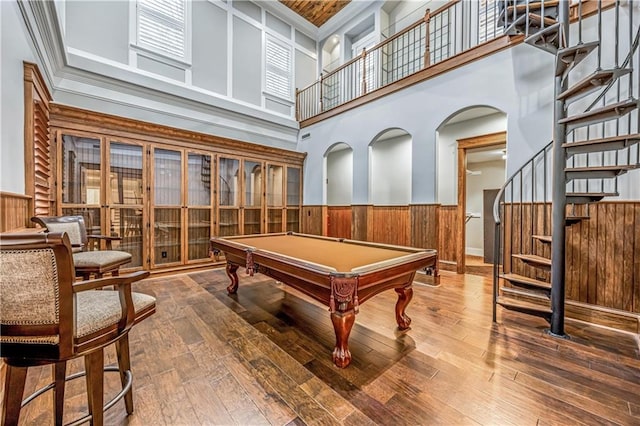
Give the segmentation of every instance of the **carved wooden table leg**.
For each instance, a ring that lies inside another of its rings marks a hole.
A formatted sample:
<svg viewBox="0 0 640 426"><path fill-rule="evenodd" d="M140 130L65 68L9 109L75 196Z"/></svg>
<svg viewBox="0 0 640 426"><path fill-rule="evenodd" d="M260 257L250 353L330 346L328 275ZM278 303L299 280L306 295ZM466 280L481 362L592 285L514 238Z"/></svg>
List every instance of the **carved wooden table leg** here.
<svg viewBox="0 0 640 426"><path fill-rule="evenodd" d="M404 330L408 329L411 323L411 318L405 314L405 310L407 306L410 302L413 296L413 290L411 286L403 288L396 288L395 290L398 295L398 300L396 304L396 319L398 326L400 330Z"/></svg>
<svg viewBox="0 0 640 426"><path fill-rule="evenodd" d="M228 294L233 294L237 292L239 281L238 277L236 272L239 267L240 266L232 264L227 262L226 272L232 283L227 287Z"/></svg>
<svg viewBox="0 0 640 426"><path fill-rule="evenodd" d="M340 368L345 368L351 363L351 354L348 347L348 339L355 320L355 313L353 309L346 312L340 312L338 311L331 313L331 317L336 337L336 345L334 349L332 357L335 365Z"/></svg>

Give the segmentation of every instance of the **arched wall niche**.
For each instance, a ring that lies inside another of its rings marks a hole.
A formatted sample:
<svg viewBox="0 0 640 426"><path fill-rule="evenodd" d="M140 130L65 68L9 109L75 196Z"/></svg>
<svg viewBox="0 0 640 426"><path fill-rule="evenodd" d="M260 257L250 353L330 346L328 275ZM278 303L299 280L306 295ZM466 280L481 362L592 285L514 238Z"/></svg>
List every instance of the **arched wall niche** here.
<svg viewBox="0 0 640 426"><path fill-rule="evenodd" d="M330 206L343 205L349 205L352 203L353 189L353 149L347 144L343 142L339 142L329 147L325 153L325 170L324 174L325 178L325 196L326 204Z"/></svg>
<svg viewBox="0 0 640 426"><path fill-rule="evenodd" d="M406 130L399 128L390 128L382 131L375 136L369 145L369 200L372 205L407 205L411 203L412 146L413 138Z"/></svg>

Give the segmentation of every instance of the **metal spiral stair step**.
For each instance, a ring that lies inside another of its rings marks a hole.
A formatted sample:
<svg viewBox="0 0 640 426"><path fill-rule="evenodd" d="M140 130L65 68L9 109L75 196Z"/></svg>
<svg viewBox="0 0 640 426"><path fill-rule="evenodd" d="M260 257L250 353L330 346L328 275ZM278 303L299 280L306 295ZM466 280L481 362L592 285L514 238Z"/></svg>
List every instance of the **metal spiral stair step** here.
<svg viewBox="0 0 640 426"><path fill-rule="evenodd" d="M547 270L551 268L551 259L535 255L527 254L512 254L513 258L519 259L525 263L532 266L542 268Z"/></svg>
<svg viewBox="0 0 640 426"><path fill-rule="evenodd" d="M640 134L636 134L615 136L611 137L601 138L575 142L566 143L562 145L568 157L578 154L596 152L619 150L640 142Z"/></svg>
<svg viewBox="0 0 640 426"><path fill-rule="evenodd" d="M562 49L557 52L557 57L555 75L557 76L566 75L570 71L596 49L600 43L597 41L591 41L593 42L584 43Z"/></svg>
<svg viewBox="0 0 640 426"><path fill-rule="evenodd" d="M566 102L572 102L598 90L624 75L629 74L632 70L628 68L615 68L613 69L605 69L597 70L573 85L565 91L558 95L558 100L563 100Z"/></svg>
<svg viewBox="0 0 640 426"><path fill-rule="evenodd" d="M596 202L601 200L606 197L616 197L620 194L616 192L609 192L611 193L603 192L567 192L566 195L566 200L568 204L587 204Z"/></svg>
<svg viewBox="0 0 640 426"><path fill-rule="evenodd" d="M636 165L613 165L609 166L598 166L582 167L566 168L565 170L566 180L569 181L575 179L604 179L616 177L636 168Z"/></svg>
<svg viewBox="0 0 640 426"><path fill-rule="evenodd" d="M542 281L531 278L517 274L510 273L506 273L499 276L513 285L520 287L524 287L529 289L540 290L544 291L547 296L549 295L551 288L551 284L547 282Z"/></svg>
<svg viewBox="0 0 640 426"><path fill-rule="evenodd" d="M580 114L567 117L558 121L559 124L565 124L567 127L566 131L568 132L576 128L609 120L624 116L638 107L638 101L632 98L627 100L612 104Z"/></svg>
<svg viewBox="0 0 640 426"><path fill-rule="evenodd" d="M560 31L561 27L559 23L553 23L552 25L546 26L528 37L523 41L526 43L546 51L552 54L556 55L561 46L560 37ZM555 22L556 21L549 18L545 18L545 25L547 25L547 21Z"/></svg>

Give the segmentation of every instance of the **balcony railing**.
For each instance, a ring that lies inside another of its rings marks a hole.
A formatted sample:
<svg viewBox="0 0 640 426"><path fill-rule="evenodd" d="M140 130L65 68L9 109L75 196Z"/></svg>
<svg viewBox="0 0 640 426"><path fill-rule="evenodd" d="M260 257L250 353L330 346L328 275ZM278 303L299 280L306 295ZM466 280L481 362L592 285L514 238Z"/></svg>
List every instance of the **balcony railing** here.
<svg viewBox="0 0 640 426"><path fill-rule="evenodd" d="M368 50L363 49L362 53L328 74L321 75L319 80L307 87L296 92L296 112L298 121L304 121L372 92L399 81L406 77L503 35L503 28L497 21L500 4L505 0L454 0L433 12L427 10L424 18L420 20Z"/></svg>

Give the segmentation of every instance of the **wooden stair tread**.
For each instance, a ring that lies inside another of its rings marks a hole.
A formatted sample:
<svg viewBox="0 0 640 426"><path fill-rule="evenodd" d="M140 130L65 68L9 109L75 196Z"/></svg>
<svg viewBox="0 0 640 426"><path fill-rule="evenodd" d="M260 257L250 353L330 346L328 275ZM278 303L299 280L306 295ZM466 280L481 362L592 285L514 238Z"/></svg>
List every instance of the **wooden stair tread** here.
<svg viewBox="0 0 640 426"><path fill-rule="evenodd" d="M512 254L512 257L519 259L527 263L551 267L551 259L535 255L525 254Z"/></svg>
<svg viewBox="0 0 640 426"><path fill-rule="evenodd" d="M598 47L599 43L598 41L592 41L592 42L577 44L577 45L562 49L557 52L556 68L555 75L558 76L565 74L587 57L592 52Z"/></svg>
<svg viewBox="0 0 640 426"><path fill-rule="evenodd" d="M543 4L544 4L545 9L554 7L559 4L559 0L555 0L551 1L547 1L541 2L541 1L526 3L525 4L511 5L506 8L507 12L513 13L513 9L515 8L516 12L526 12L528 6L528 11L532 11L541 9Z"/></svg>
<svg viewBox="0 0 640 426"><path fill-rule="evenodd" d="M596 109L562 119L558 121L558 123L567 125L567 131L573 130L575 128L608 120L622 116L637 108L638 104L637 99L630 99L612 104Z"/></svg>
<svg viewBox="0 0 640 426"><path fill-rule="evenodd" d="M597 152L615 150L624 148L640 141L640 134L636 133L637 134L623 135L575 142L565 143L561 146L566 149L568 155L591 152Z"/></svg>
<svg viewBox="0 0 640 426"><path fill-rule="evenodd" d="M537 304L509 298L501 296L497 298L497 303L501 306L508 309L529 314L543 317L548 318L552 313L551 307L544 306Z"/></svg>
<svg viewBox="0 0 640 426"><path fill-rule="evenodd" d="M516 274L508 273L506 274L501 274L500 277L512 283L518 283L525 284L529 286L541 289L547 290L551 290L551 284L547 282L541 281L531 278Z"/></svg>
<svg viewBox="0 0 640 426"><path fill-rule="evenodd" d="M567 101L579 99L608 84L612 81L632 71L628 68L614 68L612 69L603 69L595 71L570 87L566 90L558 95L558 99Z"/></svg>
<svg viewBox="0 0 640 426"><path fill-rule="evenodd" d="M532 235L532 239L536 239L544 243L551 243L552 241L552 236L548 235Z"/></svg>

